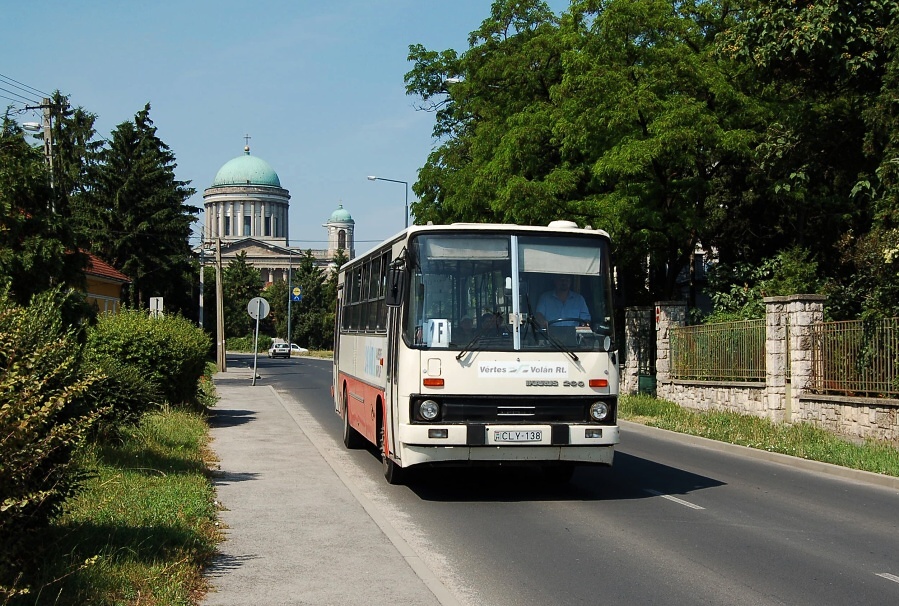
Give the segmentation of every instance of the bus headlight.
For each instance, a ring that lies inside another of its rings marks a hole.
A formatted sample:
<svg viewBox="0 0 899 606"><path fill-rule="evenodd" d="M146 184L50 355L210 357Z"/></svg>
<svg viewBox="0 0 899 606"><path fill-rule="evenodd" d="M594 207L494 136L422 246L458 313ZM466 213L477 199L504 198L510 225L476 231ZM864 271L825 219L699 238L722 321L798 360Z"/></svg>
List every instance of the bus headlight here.
<svg viewBox="0 0 899 606"><path fill-rule="evenodd" d="M597 401L590 406L589 411L590 418L596 421L603 421L608 417L609 413L609 406L605 402L601 401Z"/></svg>
<svg viewBox="0 0 899 606"><path fill-rule="evenodd" d="M439 406L434 400L423 400L419 406L419 413L424 420L432 421L438 417L439 413Z"/></svg>

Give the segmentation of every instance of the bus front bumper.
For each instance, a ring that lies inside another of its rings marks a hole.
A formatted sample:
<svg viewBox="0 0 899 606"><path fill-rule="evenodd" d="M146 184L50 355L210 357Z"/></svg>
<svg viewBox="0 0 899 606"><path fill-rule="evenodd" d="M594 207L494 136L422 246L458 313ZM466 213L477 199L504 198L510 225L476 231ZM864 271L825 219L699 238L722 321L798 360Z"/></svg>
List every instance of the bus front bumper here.
<svg viewBox="0 0 899 606"><path fill-rule="evenodd" d="M437 425L405 424L399 429L401 463L404 467L425 463L479 461L489 462L516 461L528 462L559 461L612 465L614 447L619 441L619 427L607 425L516 425L494 424L460 425ZM444 433L447 437L433 437Z"/></svg>

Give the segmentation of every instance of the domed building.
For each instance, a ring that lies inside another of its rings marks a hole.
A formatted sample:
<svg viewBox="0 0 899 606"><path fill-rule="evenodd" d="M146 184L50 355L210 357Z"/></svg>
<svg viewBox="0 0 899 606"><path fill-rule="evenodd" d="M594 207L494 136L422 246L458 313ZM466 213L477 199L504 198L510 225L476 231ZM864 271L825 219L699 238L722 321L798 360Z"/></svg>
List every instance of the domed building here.
<svg viewBox="0 0 899 606"><path fill-rule="evenodd" d="M248 145L243 155L229 161L221 167L214 179L212 186L206 189L203 196L206 214L205 231L212 238L220 237L223 241L232 241L247 237L288 246L288 229L289 191L281 187L279 176L266 161L251 155Z"/></svg>
<svg viewBox="0 0 899 606"><path fill-rule="evenodd" d="M305 254L308 248L289 246L289 191L282 187L278 174L265 160L251 155L248 145L243 154L225 163L216 174L212 184L203 193L205 216L203 238L206 243L220 241L223 266L240 253L245 253L249 264L260 270L264 283L287 279L288 268L297 263L297 256ZM328 233L328 248L324 250L312 250L316 265L324 271L329 267L338 250L343 249L348 258L354 258L354 219L340 204L324 225Z"/></svg>
<svg viewBox="0 0 899 606"><path fill-rule="evenodd" d="M354 248L353 235L355 222L349 212L344 209L341 203L330 217L327 223L323 225L328 231L328 248L331 253L331 258L340 249L346 251L349 258L354 258L352 252Z"/></svg>

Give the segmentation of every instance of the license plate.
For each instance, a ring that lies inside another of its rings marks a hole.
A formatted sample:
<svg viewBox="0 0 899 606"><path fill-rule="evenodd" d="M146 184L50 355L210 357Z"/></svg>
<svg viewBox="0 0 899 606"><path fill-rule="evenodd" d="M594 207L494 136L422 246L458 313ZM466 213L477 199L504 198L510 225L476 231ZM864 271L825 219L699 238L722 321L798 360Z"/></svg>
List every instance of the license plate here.
<svg viewBox="0 0 899 606"><path fill-rule="evenodd" d="M542 440L542 430L536 430L518 431L510 430L494 430L494 442L538 442Z"/></svg>

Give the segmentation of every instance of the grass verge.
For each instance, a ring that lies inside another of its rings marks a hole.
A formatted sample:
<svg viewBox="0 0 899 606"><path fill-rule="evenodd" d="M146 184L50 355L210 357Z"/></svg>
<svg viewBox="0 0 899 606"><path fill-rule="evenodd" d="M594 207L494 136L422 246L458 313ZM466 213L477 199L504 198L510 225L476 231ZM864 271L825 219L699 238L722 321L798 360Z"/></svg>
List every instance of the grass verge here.
<svg viewBox="0 0 899 606"><path fill-rule="evenodd" d="M43 565L30 585L35 589L12 604L164 604L168 605L195 604L205 589L200 571L213 555L219 538L213 489L207 474L210 453L207 448L208 430L204 416L193 411L169 409L146 414L138 425L120 429L118 436L86 449L81 466L92 475L81 492L70 501L39 542Z"/></svg>
<svg viewBox="0 0 899 606"><path fill-rule="evenodd" d="M697 411L683 408L674 403L644 395L621 396L619 403L619 419L631 421L646 425L725 442L881 474L899 477L899 450L888 443L870 440L859 443L851 442L831 432L802 423L793 425L777 424L765 419L726 411Z"/></svg>

